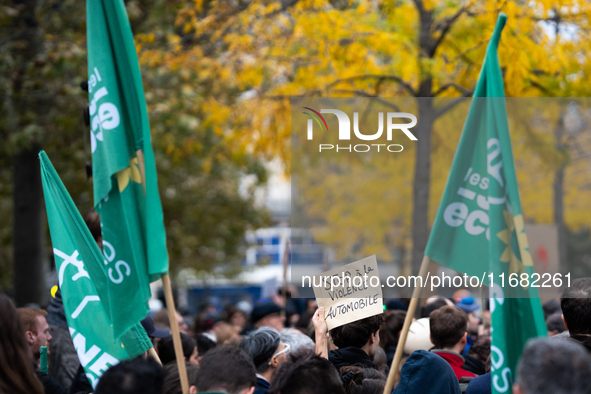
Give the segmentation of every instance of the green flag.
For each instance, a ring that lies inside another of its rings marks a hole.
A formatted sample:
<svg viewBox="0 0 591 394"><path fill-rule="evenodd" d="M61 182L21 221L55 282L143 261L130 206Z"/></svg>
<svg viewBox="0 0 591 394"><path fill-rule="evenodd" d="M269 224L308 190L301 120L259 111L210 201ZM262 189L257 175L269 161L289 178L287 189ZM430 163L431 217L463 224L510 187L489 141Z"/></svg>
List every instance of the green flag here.
<svg viewBox="0 0 591 394"><path fill-rule="evenodd" d="M80 361L91 383L95 387L98 379L106 369L124 359L134 358L148 350L152 345L141 325L137 324L133 326L119 339L115 338L111 324L100 298L97 288L104 287L107 277L102 269L104 257L46 154L43 150L39 155L41 163L42 181L49 225L59 284L70 333Z"/></svg>
<svg viewBox="0 0 591 394"><path fill-rule="evenodd" d="M484 277L487 284L492 276L491 297L492 327L491 364L493 393L511 393L516 366L524 345L528 338L547 335L538 290L527 286L510 287L508 279L510 274L527 274L530 279L533 272L533 264L529 248L521 209L507 118L502 77L497 51L501 33L507 18L501 13L487 49L486 56L450 173L425 253L431 259L443 265L472 276Z"/></svg>
<svg viewBox="0 0 591 394"><path fill-rule="evenodd" d="M168 273L168 259L161 204L158 192L155 162L150 140L150 132L142 82L131 30L123 0L87 0L87 17L89 114L91 118L91 147L93 163L94 198L95 207L101 218L105 262L108 276L107 290L111 303L104 305L113 324L116 337L120 336L136 323L145 317L148 311L147 301L151 297L149 282L160 278L161 274Z"/></svg>

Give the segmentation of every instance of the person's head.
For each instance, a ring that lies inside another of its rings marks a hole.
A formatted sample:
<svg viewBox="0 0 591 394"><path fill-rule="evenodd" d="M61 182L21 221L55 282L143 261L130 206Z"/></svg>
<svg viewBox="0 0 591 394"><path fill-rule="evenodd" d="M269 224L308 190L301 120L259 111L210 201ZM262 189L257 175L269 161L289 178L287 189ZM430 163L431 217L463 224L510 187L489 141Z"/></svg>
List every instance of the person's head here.
<svg viewBox="0 0 591 394"><path fill-rule="evenodd" d="M375 353L376 349L379 345L379 332L383 322L383 316L382 314L376 315L334 328L330 331L330 335L335 345L339 348L353 347L362 348L371 358Z"/></svg>
<svg viewBox="0 0 591 394"><path fill-rule="evenodd" d="M491 346L491 339L490 335L481 335L471 346L467 353L467 355L474 358L478 360L484 364L486 364L491 352L490 350Z"/></svg>
<svg viewBox="0 0 591 394"><path fill-rule="evenodd" d="M164 308L159 311L153 316L153 321L154 325L158 328L171 329L171 325L170 320L167 309ZM175 314L175 319L181 333L188 333L188 326L181 314L177 310Z"/></svg>
<svg viewBox="0 0 591 394"><path fill-rule="evenodd" d="M384 327L380 331L380 346L385 349L392 346L396 347L398 343L399 338L404 322L406 315L406 311L400 310L393 310L386 318Z"/></svg>
<svg viewBox="0 0 591 394"><path fill-rule="evenodd" d="M442 349L454 351L461 354L467 341L467 325L468 319L466 313L460 309L454 306L446 306L432 312L429 319L430 333L431 340L437 349Z"/></svg>
<svg viewBox="0 0 591 394"><path fill-rule="evenodd" d="M157 349L159 357L163 365L173 362L176 362L176 359L172 335L160 340L157 345ZM183 354L186 361L191 364L198 365L198 351L196 343L194 339L184 333L180 333Z"/></svg>
<svg viewBox="0 0 591 394"><path fill-rule="evenodd" d="M180 379L178 365L175 361L165 366L165 375L162 394L183 394ZM186 363L186 369L189 387L189 393L197 393L196 381L199 370L198 366Z"/></svg>
<svg viewBox="0 0 591 394"><path fill-rule="evenodd" d="M560 303L561 302L556 299L551 299L543 304L542 306L544 313L545 319L554 314L559 313L561 314L561 307Z"/></svg>
<svg viewBox="0 0 591 394"><path fill-rule="evenodd" d="M384 388L386 381L386 376L381 372L371 368L366 368L354 366L345 366L340 369L341 377L344 386L345 394L379 394L383 393Z"/></svg>
<svg viewBox="0 0 591 394"><path fill-rule="evenodd" d="M421 313L420 317L422 318L429 317L432 312L444 306L449 305L453 305L453 303L445 298L437 296L434 296L427 299L425 303L421 309Z"/></svg>
<svg viewBox="0 0 591 394"><path fill-rule="evenodd" d="M213 331L215 332L217 343L221 345L225 344L229 344L236 341L238 344L239 340L240 327L231 324L224 321L220 321L215 323L213 327Z"/></svg>
<svg viewBox="0 0 591 394"><path fill-rule="evenodd" d="M302 349L315 350L315 345L313 340L309 336L305 335L298 330L289 328L291 329L284 329L280 334L282 342L290 346L290 352L294 353Z"/></svg>
<svg viewBox="0 0 591 394"><path fill-rule="evenodd" d="M291 355L286 362L282 364L272 382L268 394L344 394L343 384L339 374L334 367L329 361L314 354L310 351L302 351L297 354Z"/></svg>
<svg viewBox="0 0 591 394"><path fill-rule="evenodd" d="M261 327L245 336L240 344L240 348L246 352L252 359L257 372L267 377L271 380L278 367L287 360L287 355L289 351L289 345L284 344L281 340L279 332L273 328L267 327Z"/></svg>
<svg viewBox="0 0 591 394"><path fill-rule="evenodd" d="M280 331L284 328L285 324L285 317L281 315L282 309L278 305L272 302L265 302L259 304L254 307L251 313L251 321L255 328L263 327L265 326L274 328L278 331Z"/></svg>
<svg viewBox="0 0 591 394"><path fill-rule="evenodd" d="M586 334L591 334L591 278L580 278L574 280L571 286L565 289L561 298L561 307L564 319L565 326L571 335Z"/></svg>
<svg viewBox="0 0 591 394"><path fill-rule="evenodd" d="M99 380L95 390L95 394L161 394L165 375L164 370L158 363L151 358L145 359L139 357L135 359L123 361L108 369Z"/></svg>
<svg viewBox="0 0 591 394"><path fill-rule="evenodd" d="M546 325L549 337L562 333L566 330L563 319L561 313L556 313L549 316L546 320Z"/></svg>
<svg viewBox="0 0 591 394"><path fill-rule="evenodd" d="M583 346L568 340L557 340L545 338L539 338L528 341L518 364L516 380L512 390L516 394L586 394L590 393L589 384L589 376L591 376L591 358Z"/></svg>
<svg viewBox="0 0 591 394"><path fill-rule="evenodd" d="M0 393L31 394L40 394L44 393L43 386L34 373L33 366L30 360L30 350L27 342L25 339L24 330L16 310L7 296L0 293Z"/></svg>
<svg viewBox="0 0 591 394"><path fill-rule="evenodd" d="M52 338L49 332L49 327L45 317L47 313L45 310L33 308L18 308L17 310L24 332L25 337L28 344L32 355L35 360L40 357L40 346L47 346L49 342Z"/></svg>
<svg viewBox="0 0 591 394"><path fill-rule="evenodd" d="M253 394L256 381L256 371L251 359L243 350L228 346L219 346L207 352L200 364L199 373L197 377L196 385L199 392L212 391L221 391L230 394Z"/></svg>
<svg viewBox="0 0 591 394"><path fill-rule="evenodd" d="M228 323L241 328L243 330L247 323L247 317L246 313L242 310L234 307L235 308L228 308L227 314L227 318L226 320Z"/></svg>
<svg viewBox="0 0 591 394"><path fill-rule="evenodd" d="M204 335L202 334L196 334L195 336L196 344L197 342L198 355L197 359L199 363L207 352L217 346L216 342L213 341Z"/></svg>

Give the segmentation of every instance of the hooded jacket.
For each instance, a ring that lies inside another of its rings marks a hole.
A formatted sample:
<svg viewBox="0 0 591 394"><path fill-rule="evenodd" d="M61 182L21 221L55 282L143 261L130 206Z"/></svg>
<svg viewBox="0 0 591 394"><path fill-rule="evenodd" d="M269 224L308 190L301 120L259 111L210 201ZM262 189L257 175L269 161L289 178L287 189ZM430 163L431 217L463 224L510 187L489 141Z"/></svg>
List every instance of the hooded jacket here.
<svg viewBox="0 0 591 394"><path fill-rule="evenodd" d="M452 368L444 359L437 355L424 350L417 350L411 354L402 367L401 371L399 384L393 392L393 394L461 394L461 390L456 376Z"/></svg>
<svg viewBox="0 0 591 394"><path fill-rule="evenodd" d="M348 348L338 349L330 351L328 356L329 360L336 368L339 372L341 367L346 366L357 365L361 365L365 367L377 369L377 367L369 356L366 352L359 348L353 347L346 347Z"/></svg>

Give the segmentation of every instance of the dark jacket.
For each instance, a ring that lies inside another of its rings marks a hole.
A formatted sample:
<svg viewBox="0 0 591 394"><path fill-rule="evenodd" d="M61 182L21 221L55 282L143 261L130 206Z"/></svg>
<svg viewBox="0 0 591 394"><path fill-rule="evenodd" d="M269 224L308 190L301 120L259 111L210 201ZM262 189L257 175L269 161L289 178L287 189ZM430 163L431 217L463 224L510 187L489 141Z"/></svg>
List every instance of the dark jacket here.
<svg viewBox="0 0 591 394"><path fill-rule="evenodd" d="M591 336L583 335L570 335L569 339L578 343L584 346L588 353L591 354Z"/></svg>
<svg viewBox="0 0 591 394"><path fill-rule="evenodd" d="M393 345L386 347L385 351L387 359L387 365L390 366L391 366L396 350L396 346L391 346Z"/></svg>
<svg viewBox="0 0 591 394"><path fill-rule="evenodd" d="M268 391L270 387L270 383L268 381L257 376L256 381L255 390L253 394L266 394Z"/></svg>
<svg viewBox="0 0 591 394"><path fill-rule="evenodd" d="M466 394L489 394L492 392L491 379L491 373L488 373L477 377L471 380L467 387Z"/></svg>
<svg viewBox="0 0 591 394"><path fill-rule="evenodd" d="M348 348L338 349L330 351L328 356L329 360L337 369L339 372L341 367L346 366L356 365L360 365L365 367L377 369L377 367L367 353L360 348L352 347L346 347Z"/></svg>
<svg viewBox="0 0 591 394"><path fill-rule="evenodd" d="M465 360L462 368L467 371L473 373L477 375L484 375L486 372L486 368L484 364L479 360L473 357L466 355L464 357Z"/></svg>
<svg viewBox="0 0 591 394"><path fill-rule="evenodd" d="M412 353L402 367L401 371L399 384L393 392L393 394L461 394L461 390L457 379L450 365L442 358L435 354L424 350L419 350Z"/></svg>
<svg viewBox="0 0 591 394"><path fill-rule="evenodd" d="M57 380L46 374L40 371L36 371L37 376L43 385L45 394L67 394L68 392Z"/></svg>
<svg viewBox="0 0 591 394"><path fill-rule="evenodd" d="M52 339L49 343L48 348L48 363L49 369L48 373L58 381L64 388L69 388L80 364L77 353L73 344L65 314L60 290L59 289L51 300L47 309L48 313L46 317Z"/></svg>

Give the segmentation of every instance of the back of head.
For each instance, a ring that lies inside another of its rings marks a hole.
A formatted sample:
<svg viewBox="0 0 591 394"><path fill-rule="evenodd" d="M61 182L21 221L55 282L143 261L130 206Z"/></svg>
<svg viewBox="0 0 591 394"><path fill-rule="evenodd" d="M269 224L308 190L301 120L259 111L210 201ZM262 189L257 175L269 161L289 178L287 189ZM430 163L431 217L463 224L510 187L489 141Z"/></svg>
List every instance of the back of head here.
<svg viewBox="0 0 591 394"><path fill-rule="evenodd" d="M146 359L139 357L135 359L123 361L110 368L102 375L96 387L95 394L161 394L162 392L164 377L164 370L157 362L150 358Z"/></svg>
<svg viewBox="0 0 591 394"><path fill-rule="evenodd" d="M281 341L279 332L273 328L267 327L262 327L251 332L243 338L240 347L248 356L250 356L258 373L263 373L270 367L269 362L279 347Z"/></svg>
<svg viewBox="0 0 591 394"><path fill-rule="evenodd" d="M369 340L372 334L375 334L380 328L383 322L383 315L379 314L341 326L335 328L330 331L330 335L332 338L335 345L339 348L353 347L360 348L364 346Z"/></svg>
<svg viewBox="0 0 591 394"><path fill-rule="evenodd" d="M560 313L556 313L547 317L546 322L547 332L552 333L558 334L564 332L566 329L564 325L564 322Z"/></svg>
<svg viewBox="0 0 591 394"><path fill-rule="evenodd" d="M313 340L308 336L303 334L299 331L294 329L285 329L280 332L281 341L286 344L289 344L291 352L296 352L303 349L315 350L315 345Z"/></svg>
<svg viewBox="0 0 591 394"><path fill-rule="evenodd" d="M446 301L445 299L438 297L431 300L427 300L425 304L421 309L421 318L429 317L432 312L442 307L449 305Z"/></svg>
<svg viewBox="0 0 591 394"><path fill-rule="evenodd" d="M553 299L544 303L542 306L544 313L544 315L546 319L551 315L561 312L561 308L559 300Z"/></svg>
<svg viewBox="0 0 591 394"><path fill-rule="evenodd" d="M385 349L391 346L397 346L399 338L399 334L402 329L406 315L406 311L400 310L395 310L386 317L385 322L384 328L380 332L380 345Z"/></svg>
<svg viewBox="0 0 591 394"><path fill-rule="evenodd" d="M467 355L476 359L485 364L489 358L491 351L491 339L490 335L481 335L472 345L468 351Z"/></svg>
<svg viewBox="0 0 591 394"><path fill-rule="evenodd" d="M165 375L162 394L183 394L181 385L179 372L178 365L175 361L165 366ZM185 363L186 367L188 382L189 386L196 386L199 369L196 365Z"/></svg>
<svg viewBox="0 0 591 394"><path fill-rule="evenodd" d="M3 294L0 294L0 393L32 394L42 394L44 390L40 382L37 378L33 370L33 366L29 356L29 351L27 343L25 339L24 330L16 311L9 298Z"/></svg>
<svg viewBox="0 0 591 394"><path fill-rule="evenodd" d="M197 388L199 392L210 391L223 391L229 394L237 394L256 385L256 373L255 368L251 359L243 350L225 345L223 346L218 346L208 352L203 358L200 364L200 370L197 379Z"/></svg>
<svg viewBox="0 0 591 394"><path fill-rule="evenodd" d="M571 286L565 289L561 298L561 308L569 331L571 335L586 334L591 334L591 278L580 278L574 280Z"/></svg>
<svg viewBox="0 0 591 394"><path fill-rule="evenodd" d="M528 341L522 355L518 366L516 382L519 386L523 394L586 394L590 393L589 384L589 376L591 376L591 357L581 345L567 340L554 340L546 338L539 338Z"/></svg>
<svg viewBox="0 0 591 394"><path fill-rule="evenodd" d="M450 365L441 357L433 353L423 350L419 350L412 353L403 365L401 370L399 383L393 394L411 394L418 393L441 394L460 394L461 390L456 376Z"/></svg>
<svg viewBox="0 0 591 394"><path fill-rule="evenodd" d="M175 362L176 360L172 335L167 337L160 340L157 345L158 353L160 359L163 365L165 365L171 362ZM189 360L196 346L195 340L189 336L183 333L180 333L183 354L186 360Z"/></svg>
<svg viewBox="0 0 591 394"><path fill-rule="evenodd" d="M282 363L275 375L271 384L268 394L344 394L343 384L339 374L331 363L327 360L316 355L310 351L302 351L291 355L286 362Z"/></svg>
<svg viewBox="0 0 591 394"><path fill-rule="evenodd" d="M430 315L430 332L432 340L436 348L441 349L451 348L459 342L467 331L467 325L468 319L466 313L460 309L454 306L445 306L433 311Z"/></svg>
<svg viewBox="0 0 591 394"><path fill-rule="evenodd" d="M340 368L341 377L344 386L345 394L380 394L383 392L387 377L383 373L371 368L365 368L354 366L348 366Z"/></svg>
<svg viewBox="0 0 591 394"><path fill-rule="evenodd" d="M216 347L217 346L216 342L213 341L204 335L202 334L196 334L195 337L196 342L198 350L199 356L203 356L210 350Z"/></svg>

